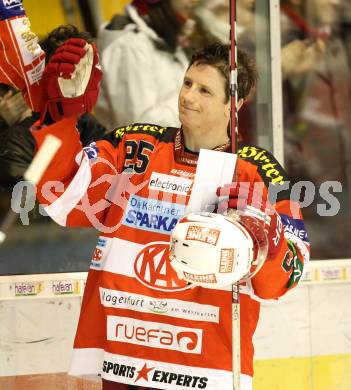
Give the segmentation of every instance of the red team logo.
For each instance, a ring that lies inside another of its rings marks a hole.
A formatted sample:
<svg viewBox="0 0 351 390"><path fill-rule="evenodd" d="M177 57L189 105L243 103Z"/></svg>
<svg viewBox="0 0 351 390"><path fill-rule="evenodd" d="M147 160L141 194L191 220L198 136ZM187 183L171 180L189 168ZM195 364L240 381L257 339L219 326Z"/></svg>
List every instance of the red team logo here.
<svg viewBox="0 0 351 390"><path fill-rule="evenodd" d="M103 255L103 253L101 249L97 248L95 248L93 256L93 261L97 261L96 262L101 260Z"/></svg>
<svg viewBox="0 0 351 390"><path fill-rule="evenodd" d="M190 287L186 281L179 279L175 271L170 265L169 252L169 243L161 242L157 242L149 245L142 249L142 251L137 255L134 266L135 275L140 282L147 286L157 290L172 291L177 291L186 289Z"/></svg>

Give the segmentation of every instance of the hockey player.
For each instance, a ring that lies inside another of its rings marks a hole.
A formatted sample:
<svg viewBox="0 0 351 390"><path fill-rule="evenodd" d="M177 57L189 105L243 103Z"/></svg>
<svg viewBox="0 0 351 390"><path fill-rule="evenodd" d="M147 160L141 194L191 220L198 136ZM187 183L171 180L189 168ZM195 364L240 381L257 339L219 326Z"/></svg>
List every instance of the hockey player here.
<svg viewBox="0 0 351 390"><path fill-rule="evenodd" d="M179 98L179 116L182 128L167 128L153 124L138 123L115 129L104 139L82 148L76 126L77 116L94 106L100 76L96 49L82 40L71 39L59 48L45 68L43 82L42 122L32 127L30 134L39 149L46 135L52 134L61 139L63 144L38 186L37 196L48 214L60 225L96 227L101 233L92 257L76 336L70 373L74 375L101 375L104 389L126 389L132 386L163 389L194 388L215 390L232 388L231 331L231 291L227 288L209 289L193 286L178 278L169 261L169 236L176 223L183 215L190 198L200 148L229 151L228 124L230 116L228 81L229 73L228 46L214 45L196 53L185 75ZM277 299L297 284L302 273L303 264L308 258L308 244L298 204L291 200L287 176L277 160L267 151L255 146L241 145L238 153L237 182L226 188L230 207L237 208L241 200L239 183L248 183L246 204L260 213L266 210L268 188L274 188L278 195L270 217L267 261L251 281L241 284L241 389L252 389L253 363L253 336L259 316L261 299ZM252 62L239 51L238 64L239 108L255 83L256 74ZM255 202L253 192L254 183L261 183L264 188L264 196L261 202Z"/></svg>

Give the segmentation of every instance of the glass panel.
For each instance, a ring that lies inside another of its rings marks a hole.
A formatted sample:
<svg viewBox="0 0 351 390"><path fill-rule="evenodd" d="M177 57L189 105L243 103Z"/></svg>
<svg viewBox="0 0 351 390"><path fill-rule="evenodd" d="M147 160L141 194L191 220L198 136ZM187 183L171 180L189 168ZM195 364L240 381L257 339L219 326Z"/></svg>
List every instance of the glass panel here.
<svg viewBox="0 0 351 390"><path fill-rule="evenodd" d="M38 212L38 206L29 215L29 225L23 226L20 218L15 225L11 228L6 239L0 248L0 275L52 273L87 271L89 267L90 261L97 239L97 232L92 229L86 229L64 228L51 221L49 217L43 217ZM11 191L6 191L0 194L0 221L4 219L4 214L8 209L10 205L10 197Z"/></svg>
<svg viewBox="0 0 351 390"><path fill-rule="evenodd" d="M269 5L269 1L237 0L237 33L238 47L246 52L256 61L259 77L256 93L239 112L239 128L245 142L249 143L256 144L273 152L272 127L272 108L271 104L272 100L271 81L270 46L269 21L270 23ZM230 2L223 0L227 3Z"/></svg>
<svg viewBox="0 0 351 390"><path fill-rule="evenodd" d="M293 179L309 181L308 186L304 194L304 202L310 206L303 208L312 248L312 257L320 259L350 257L351 239L350 197L351 105L350 89L351 83L350 61L351 57L351 4L349 0L309 0L303 1L287 0L281 2L282 60L284 110L285 160L286 167Z"/></svg>

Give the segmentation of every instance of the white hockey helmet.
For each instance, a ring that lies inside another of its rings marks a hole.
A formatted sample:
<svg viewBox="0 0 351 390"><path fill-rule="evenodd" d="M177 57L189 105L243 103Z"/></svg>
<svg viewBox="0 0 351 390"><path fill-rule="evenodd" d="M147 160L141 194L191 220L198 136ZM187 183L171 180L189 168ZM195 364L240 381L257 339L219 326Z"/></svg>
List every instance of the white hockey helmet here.
<svg viewBox="0 0 351 390"><path fill-rule="evenodd" d="M262 264L257 261L258 256L261 260L264 256L261 249L259 257L255 240L241 221L241 216L235 213L228 216L219 214L199 212L189 214L180 219L171 234L171 245L170 252L171 266L176 270L178 277L195 285L211 288L228 286L246 278L252 277Z"/></svg>

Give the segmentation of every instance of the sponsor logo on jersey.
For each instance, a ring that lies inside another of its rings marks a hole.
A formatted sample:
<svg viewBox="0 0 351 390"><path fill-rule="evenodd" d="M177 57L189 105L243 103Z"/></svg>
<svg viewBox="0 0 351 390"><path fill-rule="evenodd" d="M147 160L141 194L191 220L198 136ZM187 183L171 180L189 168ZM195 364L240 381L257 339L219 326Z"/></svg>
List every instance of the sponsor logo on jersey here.
<svg viewBox="0 0 351 390"><path fill-rule="evenodd" d="M122 138L126 132L139 132L137 133L144 132L148 132L156 134L161 134L161 135L166 131L166 127L156 126L158 125L146 124L134 124L124 127L118 128L114 131L115 133L116 138Z"/></svg>
<svg viewBox="0 0 351 390"><path fill-rule="evenodd" d="M98 242L95 249L94 250L91 262L91 267L100 268L101 268L101 260L103 259L104 255L104 249L106 246L107 240L103 238L99 237Z"/></svg>
<svg viewBox="0 0 351 390"><path fill-rule="evenodd" d="M103 369L101 370L105 373L112 373L116 376L122 377L133 378L135 373L136 367L131 366L122 364L115 363L109 362L111 361L104 360L103 365Z"/></svg>
<svg viewBox="0 0 351 390"><path fill-rule="evenodd" d="M154 382L165 383L170 384L174 386L180 386L181 388L188 387L194 388L203 389L207 387L208 378L204 377L194 376L181 374L160 370L155 370L152 376L152 381Z"/></svg>
<svg viewBox="0 0 351 390"><path fill-rule="evenodd" d="M129 293L122 291L107 289L100 287L100 294L101 304L106 307L111 307L121 309L125 309L139 312L166 315L171 317L217 323L219 322L219 307L215 306L202 304L193 302L175 299L159 299L139 294Z"/></svg>
<svg viewBox="0 0 351 390"><path fill-rule="evenodd" d="M31 31L30 26L30 22L28 18L24 17L25 18L16 18L10 20L11 26L13 30L14 35L14 39L15 39L20 51L20 57L23 62L24 66L35 65L35 69L32 70L26 69L26 75L31 85L34 82L39 80L45 67L45 63L43 53L38 43L38 39L36 35ZM25 13L21 7L17 6L7 12L16 15L20 15ZM34 64L40 55L42 55L39 63Z"/></svg>
<svg viewBox="0 0 351 390"><path fill-rule="evenodd" d="M288 249L283 260L282 267L286 273L290 273L290 276L288 284L288 288L290 288L297 284L302 276L303 270L304 265L302 259L299 258L298 253L293 242L287 240Z"/></svg>
<svg viewBox="0 0 351 390"><path fill-rule="evenodd" d="M186 281L179 279L175 271L170 264L169 251L169 242L155 242L146 246L140 251L135 260L134 267L135 276L141 283L153 289L167 291L176 291L191 288Z"/></svg>
<svg viewBox="0 0 351 390"><path fill-rule="evenodd" d="M196 225L190 225L188 228L185 239L188 240L198 241L206 243L211 245L216 246L220 234L220 230L203 227Z"/></svg>
<svg viewBox="0 0 351 390"><path fill-rule="evenodd" d="M29 80L30 85L32 85L35 83L40 81L44 70L45 68L45 61L43 60L39 62L40 63L36 66L34 66L28 71L27 72L28 82Z"/></svg>
<svg viewBox="0 0 351 390"><path fill-rule="evenodd" d="M202 346L202 329L181 327L175 326L169 324L146 321L117 316L107 316L107 339L113 341L161 349L174 350L184 353L201 354Z"/></svg>
<svg viewBox="0 0 351 390"><path fill-rule="evenodd" d="M181 195L187 195L190 190L193 180L181 177L153 172L150 179L148 188L151 190L156 190L174 194Z"/></svg>
<svg viewBox="0 0 351 390"><path fill-rule="evenodd" d="M274 161L274 162L271 161L271 157L268 156L268 152L259 148L252 146L245 146L237 152L240 158L247 159L254 161L258 166L259 170L264 177L268 179L272 184L279 184L281 185L285 183L284 173L278 162Z"/></svg>
<svg viewBox="0 0 351 390"><path fill-rule="evenodd" d="M304 222L301 220L295 219L284 214L280 214L281 219L284 226L284 232L288 232L304 241L308 243L308 238L307 233L305 229Z"/></svg>
<svg viewBox="0 0 351 390"><path fill-rule="evenodd" d="M97 262L101 261L101 260L103 256L103 251L99 248L95 248L93 255L93 259L91 259L95 262Z"/></svg>
<svg viewBox="0 0 351 390"><path fill-rule="evenodd" d="M104 360L102 371L109 375L113 374L114 376L133 379L132 383L141 384L145 382L152 384L151 382L161 383L165 385L167 384L172 386L172 388L191 388L206 389L208 382L208 378L204 376L198 376L179 373L172 371L161 370L156 367L157 363L144 362L142 365L136 366L130 365Z"/></svg>
<svg viewBox="0 0 351 390"><path fill-rule="evenodd" d="M92 142L87 146L82 149L86 152L86 153L90 161L91 160L95 160L98 156L98 148L96 144L96 142Z"/></svg>
<svg viewBox="0 0 351 390"><path fill-rule="evenodd" d="M122 223L127 226L134 227L143 230L163 233L169 235L175 226L178 220L185 212L185 205L179 205L153 199L148 199L140 197L134 195L130 197L127 210Z"/></svg>
<svg viewBox="0 0 351 390"><path fill-rule="evenodd" d="M107 240L103 238L99 237L98 240L97 246L104 247L102 248L106 247L106 244Z"/></svg>
<svg viewBox="0 0 351 390"><path fill-rule="evenodd" d="M172 174L184 177L193 178L195 177L195 173L173 168L170 172Z"/></svg>
<svg viewBox="0 0 351 390"><path fill-rule="evenodd" d="M168 312L169 310L168 306L168 302L163 300L152 300L150 301L149 302L149 308L151 312L159 314L164 314Z"/></svg>

